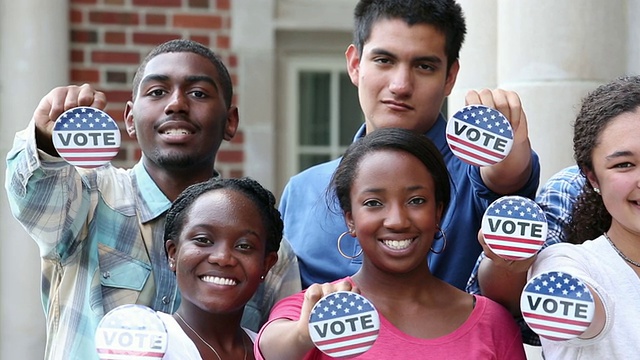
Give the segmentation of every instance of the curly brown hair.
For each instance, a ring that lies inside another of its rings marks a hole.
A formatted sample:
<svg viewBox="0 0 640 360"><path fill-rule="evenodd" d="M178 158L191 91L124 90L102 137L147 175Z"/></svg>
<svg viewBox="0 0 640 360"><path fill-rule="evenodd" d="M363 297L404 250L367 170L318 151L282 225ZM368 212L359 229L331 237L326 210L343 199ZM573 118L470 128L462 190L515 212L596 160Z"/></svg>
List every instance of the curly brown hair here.
<svg viewBox="0 0 640 360"><path fill-rule="evenodd" d="M625 76L599 87L584 98L581 107L574 124L574 135L573 139L574 157L578 166L585 175L587 171L593 171L593 163L592 154L593 150L599 143L601 133L609 121L623 113L635 111L640 105L640 76ZM566 231L567 241L571 243L580 244L587 240L596 238L609 229L611 222L611 216L605 207L601 196L596 192L588 181L584 184L582 192L573 208L572 218Z"/></svg>

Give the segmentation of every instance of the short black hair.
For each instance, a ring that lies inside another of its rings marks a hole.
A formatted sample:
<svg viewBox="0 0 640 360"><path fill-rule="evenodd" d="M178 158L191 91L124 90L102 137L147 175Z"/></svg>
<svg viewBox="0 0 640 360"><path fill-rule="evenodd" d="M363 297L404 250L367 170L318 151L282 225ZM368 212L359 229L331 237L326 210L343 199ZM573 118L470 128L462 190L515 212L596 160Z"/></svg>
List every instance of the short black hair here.
<svg viewBox="0 0 640 360"><path fill-rule="evenodd" d="M387 150L394 150L408 153L419 159L425 166L433 178L435 189L435 198L436 202L443 205L443 215L449 205L451 188L450 183L450 176L441 153L431 140L425 136L406 129L394 128L380 128L361 138L350 145L346 151L331 179L331 188L343 212L351 211L351 203L350 192L357 174L359 165L364 156L376 151Z"/></svg>
<svg viewBox="0 0 640 360"><path fill-rule="evenodd" d="M360 0L354 10L354 37L353 42L361 57L364 45L370 36L373 25L381 19L401 19L409 25L424 24L433 26L445 35L447 62L447 70L459 57L459 53L465 38L466 26L464 15L461 6L452 0Z"/></svg>
<svg viewBox="0 0 640 360"><path fill-rule="evenodd" d="M159 55L167 53L174 53L187 52L196 54L208 59L214 65L217 70L220 83L227 108L231 106L233 94L233 88L232 81L227 68L222 61L219 56L214 53L211 49L197 42L186 39L174 39L161 44L153 49L145 58L138 68L134 76L133 83L132 99L135 100L137 95L138 90L148 63L154 58Z"/></svg>

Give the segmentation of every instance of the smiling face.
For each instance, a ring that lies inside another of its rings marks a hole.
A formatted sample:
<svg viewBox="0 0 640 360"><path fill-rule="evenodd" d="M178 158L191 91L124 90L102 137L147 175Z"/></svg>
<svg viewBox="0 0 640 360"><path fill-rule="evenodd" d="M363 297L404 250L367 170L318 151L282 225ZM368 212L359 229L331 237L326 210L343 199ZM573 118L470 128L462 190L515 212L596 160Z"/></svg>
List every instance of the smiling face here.
<svg viewBox="0 0 640 360"><path fill-rule="evenodd" d="M166 241L166 245L170 263L175 264L174 268L183 300L180 306L192 306L211 313L224 313L240 311L253 295L261 281L261 276L265 275L277 259L276 252L271 252L265 257L267 233L261 220L261 215L253 202L240 192L228 189L217 189L205 193L198 197L190 207L178 235L178 239Z"/></svg>
<svg viewBox="0 0 640 360"><path fill-rule="evenodd" d="M235 134L238 123L237 109L226 104L216 68L209 59L191 52L162 53L152 59L147 64L134 101L128 103L125 112L125 121L129 135L138 140L143 153L145 166L149 169L183 169L208 167L211 172L217 151L223 139L230 140Z"/></svg>
<svg viewBox="0 0 640 360"><path fill-rule="evenodd" d="M455 83L459 66L456 60L447 72L447 57L445 51L445 35L431 25L417 24L410 26L401 19L381 19L374 24L369 38L365 44L361 56L353 44L348 48L346 54L349 74L352 82L358 87L359 98L366 120L367 134L378 128L397 127L424 133L430 129L436 121L445 97L449 95Z"/></svg>
<svg viewBox="0 0 640 360"><path fill-rule="evenodd" d="M600 189L602 198L606 208L612 217L611 232L630 232L638 236L640 235L640 143L637 139L637 135L640 134L640 107L632 112L625 112L611 119L602 129L598 137L597 143L592 152L593 171L587 171L587 177L593 186Z"/></svg>
<svg viewBox="0 0 640 360"><path fill-rule="evenodd" d="M442 204L436 203L434 181L432 175L418 158L404 151L384 149L372 152L364 156L359 163L350 193L351 210L344 214L349 228L354 229L365 255L364 266L371 263L375 269L388 273L407 273L413 271L428 271L425 258L430 250L442 213Z"/></svg>

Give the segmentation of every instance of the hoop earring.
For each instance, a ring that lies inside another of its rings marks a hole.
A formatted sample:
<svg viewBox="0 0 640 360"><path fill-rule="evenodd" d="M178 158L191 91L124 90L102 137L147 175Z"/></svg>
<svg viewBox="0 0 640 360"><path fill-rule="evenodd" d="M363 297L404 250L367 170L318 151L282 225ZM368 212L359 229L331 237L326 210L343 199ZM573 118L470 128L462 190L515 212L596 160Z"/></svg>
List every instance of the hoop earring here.
<svg viewBox="0 0 640 360"><path fill-rule="evenodd" d="M350 235L350 231L345 231L338 237L337 244L337 248L339 252L343 257L347 259L352 260L360 256L363 252L362 247L360 250L356 255L350 256L344 253L341 248L341 241L344 236L348 234Z"/></svg>
<svg viewBox="0 0 640 360"><path fill-rule="evenodd" d="M443 244L442 248L438 251L433 250L433 245L429 250L435 254L440 254L446 249L447 243L446 235L444 231L438 226L438 229L441 233L444 241ZM434 243L435 241L435 236L434 238Z"/></svg>

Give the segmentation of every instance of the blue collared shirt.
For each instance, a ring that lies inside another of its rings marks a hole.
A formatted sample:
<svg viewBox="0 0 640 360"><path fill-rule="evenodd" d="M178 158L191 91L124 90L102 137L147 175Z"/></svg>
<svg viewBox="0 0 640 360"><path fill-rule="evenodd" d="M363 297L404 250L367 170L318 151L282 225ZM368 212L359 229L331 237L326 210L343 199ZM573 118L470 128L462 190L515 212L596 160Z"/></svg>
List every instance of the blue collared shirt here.
<svg viewBox="0 0 640 360"><path fill-rule="evenodd" d="M339 163L340 158L310 168L291 178L284 191L280 203L280 208L285 226L285 236L290 242L299 261L303 289L314 283L329 282L352 275L359 269L362 263L362 255L350 260L345 258L337 251L337 238L347 229L343 215L337 203L326 196L331 177ZM484 184L481 178L479 168L465 163L456 157L447 146L445 135L446 121L441 115L435 124L425 135L432 140L443 156L451 177L451 201L443 217L440 225L446 234L447 243L446 248L441 254L429 253L428 260L430 269L435 276L463 290L481 250L477 237L483 214L490 203L499 197ZM532 174L527 183L517 194L533 198L538 185L539 173L539 165L537 155L532 153ZM341 240L341 248L348 256L360 253L360 247L356 239L346 236ZM441 248L443 240L439 235L433 245L436 250ZM366 134L364 124L356 135L354 141Z"/></svg>

